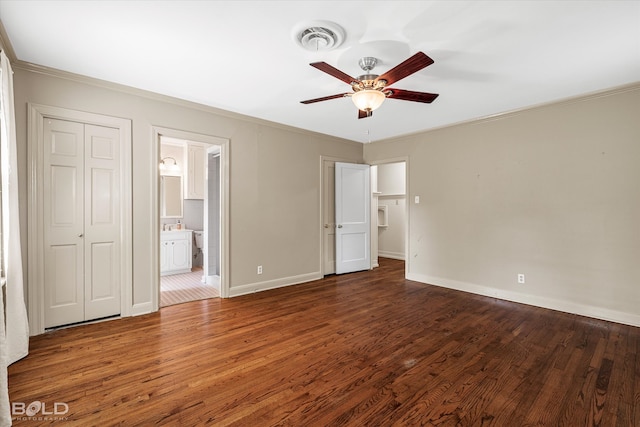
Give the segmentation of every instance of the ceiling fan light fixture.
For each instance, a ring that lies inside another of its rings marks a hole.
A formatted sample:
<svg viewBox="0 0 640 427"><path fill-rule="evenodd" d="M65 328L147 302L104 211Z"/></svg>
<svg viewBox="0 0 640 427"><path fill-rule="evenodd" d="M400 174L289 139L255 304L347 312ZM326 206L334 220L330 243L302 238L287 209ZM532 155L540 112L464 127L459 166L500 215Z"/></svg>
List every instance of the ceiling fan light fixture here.
<svg viewBox="0 0 640 427"><path fill-rule="evenodd" d="M370 89L366 89L359 91L355 92L352 96L352 100L358 109L364 111L372 111L380 107L384 101L386 97L384 93L378 90Z"/></svg>
<svg viewBox="0 0 640 427"><path fill-rule="evenodd" d="M418 52L409 58L381 75L371 73L372 68L376 65L377 59L373 57L365 57L360 59L359 64L366 74L355 78L322 61L310 63L309 65L334 77L351 86L353 93L342 93L301 101L302 104L309 104L350 96L353 102L358 109L358 119L371 117L374 110L380 107L386 98L424 103L431 103L439 96L438 94L406 90L387 87L408 76L415 73L432 64L434 61L422 52Z"/></svg>

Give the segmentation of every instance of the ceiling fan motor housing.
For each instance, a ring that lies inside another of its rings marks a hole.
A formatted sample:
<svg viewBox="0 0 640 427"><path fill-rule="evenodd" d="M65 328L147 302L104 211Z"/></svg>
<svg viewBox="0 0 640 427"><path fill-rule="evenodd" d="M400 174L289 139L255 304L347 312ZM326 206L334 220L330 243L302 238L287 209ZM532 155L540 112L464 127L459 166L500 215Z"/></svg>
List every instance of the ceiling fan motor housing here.
<svg viewBox="0 0 640 427"><path fill-rule="evenodd" d="M363 88L361 87L373 88L375 79L380 76L373 74L366 74L358 76L357 81L352 84L353 85L357 86Z"/></svg>
<svg viewBox="0 0 640 427"><path fill-rule="evenodd" d="M364 57L360 59L358 63L361 68L366 72L368 72L372 70L377 64L377 58L373 57Z"/></svg>
<svg viewBox="0 0 640 427"><path fill-rule="evenodd" d="M386 80L375 80L380 76L369 72L378 64L378 59L374 57L363 57L358 61L359 66L364 70L366 74L358 76L357 81L352 83L353 91L366 90L382 90L386 84Z"/></svg>

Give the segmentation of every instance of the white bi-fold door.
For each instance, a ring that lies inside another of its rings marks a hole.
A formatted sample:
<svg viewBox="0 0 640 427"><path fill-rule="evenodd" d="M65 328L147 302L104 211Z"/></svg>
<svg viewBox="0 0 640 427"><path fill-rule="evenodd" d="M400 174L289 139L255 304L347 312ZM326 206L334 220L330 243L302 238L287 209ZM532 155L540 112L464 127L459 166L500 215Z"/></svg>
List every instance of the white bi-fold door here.
<svg viewBox="0 0 640 427"><path fill-rule="evenodd" d="M120 254L122 244L121 229L120 142L118 129L50 118L44 118L43 236L44 240L44 323L47 328L120 314L121 303L120 290Z"/></svg>

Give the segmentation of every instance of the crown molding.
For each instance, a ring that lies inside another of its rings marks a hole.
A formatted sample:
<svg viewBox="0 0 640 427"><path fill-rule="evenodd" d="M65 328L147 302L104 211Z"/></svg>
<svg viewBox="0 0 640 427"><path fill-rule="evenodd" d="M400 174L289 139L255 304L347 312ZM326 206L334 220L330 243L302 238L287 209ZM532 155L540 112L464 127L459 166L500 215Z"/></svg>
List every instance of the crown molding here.
<svg viewBox="0 0 640 427"><path fill-rule="evenodd" d="M123 93L187 108L201 111L232 119L250 122L259 126L264 126L276 128L309 136L311 135L324 138L328 138L345 144L361 146L360 142L327 135L254 117L241 114L194 102L120 84L100 79L43 66L25 61L17 60L12 63L14 69L20 69L24 71L35 73L66 80Z"/></svg>
<svg viewBox="0 0 640 427"><path fill-rule="evenodd" d="M0 50L5 52L10 62L12 63L16 62L17 59L9 38L4 26L0 19Z"/></svg>
<svg viewBox="0 0 640 427"><path fill-rule="evenodd" d="M461 126L474 125L478 125L489 122L500 120L519 115L525 112L531 111L556 105L564 105L587 101L630 92L640 91L640 81L582 94L552 101L542 103L520 108L477 118L457 122L437 127L427 130L419 131L372 142L371 144L390 142L398 141L424 134L445 129Z"/></svg>

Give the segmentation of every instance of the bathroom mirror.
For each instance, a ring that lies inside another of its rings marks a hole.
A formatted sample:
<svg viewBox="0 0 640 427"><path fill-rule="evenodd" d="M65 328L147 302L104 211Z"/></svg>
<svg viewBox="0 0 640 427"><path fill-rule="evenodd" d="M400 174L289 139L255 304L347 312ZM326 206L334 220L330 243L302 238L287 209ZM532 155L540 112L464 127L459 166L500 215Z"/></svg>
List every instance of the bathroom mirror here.
<svg viewBox="0 0 640 427"><path fill-rule="evenodd" d="M182 176L161 175L161 218L179 218L183 217L183 211Z"/></svg>

